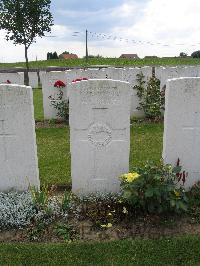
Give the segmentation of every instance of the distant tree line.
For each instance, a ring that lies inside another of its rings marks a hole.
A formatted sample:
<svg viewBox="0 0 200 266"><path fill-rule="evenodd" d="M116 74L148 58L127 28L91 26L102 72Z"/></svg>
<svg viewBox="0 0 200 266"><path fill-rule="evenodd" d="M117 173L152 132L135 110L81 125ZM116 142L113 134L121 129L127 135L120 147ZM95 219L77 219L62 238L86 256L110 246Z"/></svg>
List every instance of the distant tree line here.
<svg viewBox="0 0 200 266"><path fill-rule="evenodd" d="M47 60L54 59L59 59L59 57L56 51L55 52L51 53L53 52L48 52L47 55ZM102 56L98 54L99 55L89 55L88 58L103 58L103 56ZM69 51L65 51L62 53L60 54L74 54L69 52L67 52ZM85 57L86 56L82 57L85 58Z"/></svg>
<svg viewBox="0 0 200 266"><path fill-rule="evenodd" d="M102 56L98 54L99 55L88 55L88 58L103 58L103 56ZM85 58L86 58L86 56L82 57Z"/></svg>
<svg viewBox="0 0 200 266"><path fill-rule="evenodd" d="M191 55L192 58L200 58L200 50L196 51L194 51ZM188 54L184 52L181 52L179 55L179 56L185 58L183 57L188 57Z"/></svg>
<svg viewBox="0 0 200 266"><path fill-rule="evenodd" d="M57 52L55 51L56 52L51 53L53 52L48 52L47 55L47 60L54 59L59 59Z"/></svg>
<svg viewBox="0 0 200 266"><path fill-rule="evenodd" d="M200 58L200 50L196 51L195 51L190 55L194 58Z"/></svg>

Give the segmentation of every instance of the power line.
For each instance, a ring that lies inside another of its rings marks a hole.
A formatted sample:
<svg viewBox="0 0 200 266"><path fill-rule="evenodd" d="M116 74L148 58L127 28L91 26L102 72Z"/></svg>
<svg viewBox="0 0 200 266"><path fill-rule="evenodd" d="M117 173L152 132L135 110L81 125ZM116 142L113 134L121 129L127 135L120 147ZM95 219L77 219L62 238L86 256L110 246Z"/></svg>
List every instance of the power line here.
<svg viewBox="0 0 200 266"><path fill-rule="evenodd" d="M104 33L99 33L91 31L88 31L88 39L89 37L93 39L95 38L99 40L105 41L108 40L112 40L116 41L129 43L137 45L144 45L157 46L157 45L165 47L178 46L195 46L200 45L200 43L193 44L185 43L167 43L148 41L140 40L124 38L121 36L112 35ZM77 34L76 35L71 35L75 37L82 35L84 33L82 32L73 32Z"/></svg>

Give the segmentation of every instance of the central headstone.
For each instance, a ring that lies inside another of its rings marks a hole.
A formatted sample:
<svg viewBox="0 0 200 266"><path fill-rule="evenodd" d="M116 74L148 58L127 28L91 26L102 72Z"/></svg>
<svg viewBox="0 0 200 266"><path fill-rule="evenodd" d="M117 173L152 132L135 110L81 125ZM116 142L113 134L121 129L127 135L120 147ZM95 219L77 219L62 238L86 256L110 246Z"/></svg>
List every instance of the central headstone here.
<svg viewBox="0 0 200 266"><path fill-rule="evenodd" d="M33 107L33 99L31 87L15 85L0 85L0 170L0 191L18 190L22 191L27 190L30 186L39 187L39 178L37 154L35 130L35 125Z"/></svg>
<svg viewBox="0 0 200 266"><path fill-rule="evenodd" d="M93 80L83 81L72 84L69 90L70 114L70 132L72 165L71 169L72 175L72 189L75 194L86 194L96 192L118 192L120 188L120 183L118 177L129 170L130 129L130 113L131 91L130 84L126 82L111 80Z"/></svg>

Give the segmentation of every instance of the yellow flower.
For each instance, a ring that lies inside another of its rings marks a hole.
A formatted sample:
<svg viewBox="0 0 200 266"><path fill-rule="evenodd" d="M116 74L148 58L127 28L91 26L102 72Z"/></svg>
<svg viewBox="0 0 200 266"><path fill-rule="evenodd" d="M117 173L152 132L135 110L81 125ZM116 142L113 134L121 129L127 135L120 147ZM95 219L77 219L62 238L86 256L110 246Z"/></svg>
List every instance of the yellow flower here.
<svg viewBox="0 0 200 266"><path fill-rule="evenodd" d="M122 176L122 180L123 179L129 183L131 183L132 182L140 176L138 173L134 172L132 173L125 174Z"/></svg>
<svg viewBox="0 0 200 266"><path fill-rule="evenodd" d="M112 226L112 224L110 223L106 224L108 225L104 224L106 225L101 225L102 228L111 228Z"/></svg>
<svg viewBox="0 0 200 266"><path fill-rule="evenodd" d="M124 214L128 214L128 209L127 211L126 207L123 207L122 213L123 211Z"/></svg>
<svg viewBox="0 0 200 266"><path fill-rule="evenodd" d="M108 216L112 216L112 213L108 213Z"/></svg>
<svg viewBox="0 0 200 266"><path fill-rule="evenodd" d="M111 222L110 224L109 222L107 225L107 228L111 228L112 226Z"/></svg>
<svg viewBox="0 0 200 266"><path fill-rule="evenodd" d="M176 197L180 197L180 192L175 190L174 191L174 192L176 196Z"/></svg>
<svg viewBox="0 0 200 266"><path fill-rule="evenodd" d="M101 225L102 228L106 228L108 226L106 225Z"/></svg>

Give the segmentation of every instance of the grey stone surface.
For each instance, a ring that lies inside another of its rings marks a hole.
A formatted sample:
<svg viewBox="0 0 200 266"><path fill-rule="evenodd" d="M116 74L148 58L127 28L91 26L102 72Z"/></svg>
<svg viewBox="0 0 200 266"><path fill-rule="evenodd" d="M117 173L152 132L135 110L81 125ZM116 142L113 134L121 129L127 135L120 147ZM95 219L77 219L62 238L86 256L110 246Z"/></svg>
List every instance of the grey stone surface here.
<svg viewBox="0 0 200 266"><path fill-rule="evenodd" d="M18 190L22 191L26 190L31 186L39 187L39 178L36 143L35 128L32 91L31 87L28 87L16 85L0 85L0 170L0 191Z"/></svg>
<svg viewBox="0 0 200 266"><path fill-rule="evenodd" d="M55 82L59 80L63 81L66 85L67 85L67 77L65 72L59 71L53 71L51 72L43 73L41 76L42 87L43 97L44 119L52 119L59 118L57 115L57 111L53 106L51 103L52 102L49 98L49 96L52 96L53 97L58 101L59 88L54 87ZM67 97L67 86L65 88L61 89L61 90L63 93L63 99L66 99Z"/></svg>
<svg viewBox="0 0 200 266"><path fill-rule="evenodd" d="M196 182L200 180L200 148L199 150L200 141L200 78L181 78L169 80L167 84L166 95L166 108L164 122L164 126L163 157L165 162L176 166L177 159L180 158L180 163L185 171L188 172L188 177L186 180L185 188L189 188Z"/></svg>
<svg viewBox="0 0 200 266"><path fill-rule="evenodd" d="M129 170L130 131L130 111L131 91L129 83L120 81L108 80L94 80L78 82L69 87L70 115L70 131L71 157L72 189L74 193L81 194L86 194L98 191L103 192L118 192L120 183L118 177Z"/></svg>

